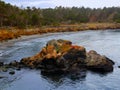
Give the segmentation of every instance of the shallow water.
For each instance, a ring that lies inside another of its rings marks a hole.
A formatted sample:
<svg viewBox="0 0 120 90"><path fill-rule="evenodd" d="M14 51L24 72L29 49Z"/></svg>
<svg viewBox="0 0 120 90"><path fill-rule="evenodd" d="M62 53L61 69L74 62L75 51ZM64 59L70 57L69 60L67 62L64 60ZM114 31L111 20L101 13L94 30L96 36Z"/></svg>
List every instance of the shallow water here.
<svg viewBox="0 0 120 90"><path fill-rule="evenodd" d="M79 32L61 33L49 34L28 39L22 40L24 39L22 39L18 41L12 41L1 43L0 44L0 61L4 61L5 63L9 63L10 61L17 60L19 61L21 58L30 56L35 54L40 51L43 46L45 46L46 42L52 39L65 39L70 40L74 43L72 44L81 45L85 47L86 47L87 51L91 50L95 50L99 53L103 55L105 55L111 59L115 62L114 69L114 71L110 73L106 74L101 74L88 71L83 74L85 75L76 77L67 75L53 75L55 76L45 75L43 74L38 70L23 69L20 71L16 71L15 75L11 75L7 74L10 72L0 72L0 76L4 76L4 78L0 79L0 90L120 90L120 68L118 68L118 65L120 65L120 30L107 30L105 31L85 31Z"/></svg>

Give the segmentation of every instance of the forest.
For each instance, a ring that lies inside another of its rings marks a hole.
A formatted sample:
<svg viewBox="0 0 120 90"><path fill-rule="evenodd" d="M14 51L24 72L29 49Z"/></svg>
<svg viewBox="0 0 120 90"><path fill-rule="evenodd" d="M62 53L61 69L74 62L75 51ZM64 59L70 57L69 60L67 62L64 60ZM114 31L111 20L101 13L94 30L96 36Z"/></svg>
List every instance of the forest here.
<svg viewBox="0 0 120 90"><path fill-rule="evenodd" d="M20 28L33 27L39 27L48 25L53 26L57 26L61 24L69 24L82 23L97 22L101 23L104 22L104 23L108 22L113 23L113 22L120 23L120 7L112 7L106 8L108 7L100 8L95 9L97 8L90 9L92 8L76 7L63 7L61 6L53 8L39 9L41 8L31 7L22 8L15 6L14 6L10 4L0 0L0 27L16 27Z"/></svg>

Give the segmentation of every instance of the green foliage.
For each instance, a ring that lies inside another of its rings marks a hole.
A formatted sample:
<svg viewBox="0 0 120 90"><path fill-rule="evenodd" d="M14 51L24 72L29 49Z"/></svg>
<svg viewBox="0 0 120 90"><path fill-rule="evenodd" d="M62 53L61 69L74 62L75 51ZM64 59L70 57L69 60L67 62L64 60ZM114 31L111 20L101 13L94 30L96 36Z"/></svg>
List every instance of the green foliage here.
<svg viewBox="0 0 120 90"><path fill-rule="evenodd" d="M28 7L25 9L21 9L15 6L9 5L11 4L6 4L5 2L1 1L0 2L0 18L1 16L0 20L0 24L1 28L3 26L17 26L19 28L26 28L28 26L40 26L41 18L41 10L39 9L34 8L34 7L32 8Z"/></svg>
<svg viewBox="0 0 120 90"><path fill-rule="evenodd" d="M29 26L38 26L36 27L43 25L59 26L62 23L70 24L79 23L96 22L115 22L120 23L120 7L116 7L106 8L106 7L102 9L98 8L99 9L95 9L80 7L81 8L75 7L70 8L66 7L57 7L53 9L52 8L42 9L33 7L31 8L29 7L22 9L18 7L10 5L11 4L6 4L5 2L0 0L0 27L5 26L16 26L20 28L25 28Z"/></svg>
<svg viewBox="0 0 120 90"><path fill-rule="evenodd" d="M116 13L114 17L114 21L118 23L120 23L120 13Z"/></svg>

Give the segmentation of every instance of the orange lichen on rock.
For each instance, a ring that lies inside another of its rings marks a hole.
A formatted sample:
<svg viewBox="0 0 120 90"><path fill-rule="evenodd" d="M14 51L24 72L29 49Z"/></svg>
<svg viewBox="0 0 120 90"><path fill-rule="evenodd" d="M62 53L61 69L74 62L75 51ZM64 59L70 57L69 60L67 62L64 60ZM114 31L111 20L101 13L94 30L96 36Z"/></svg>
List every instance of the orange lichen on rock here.
<svg viewBox="0 0 120 90"><path fill-rule="evenodd" d="M80 50L86 49L82 46L72 45L72 48L76 49L80 49L78 50L82 49Z"/></svg>
<svg viewBox="0 0 120 90"><path fill-rule="evenodd" d="M34 62L39 61L45 60L48 59L46 60L52 59L56 59L60 57L61 55L62 57L62 54L66 52L72 48L72 45L70 41L60 39L58 40L53 40L49 41L46 45L46 47L43 47L41 51L35 55L31 57L25 58L24 58L20 61L25 64L27 66L32 66L33 68Z"/></svg>
<svg viewBox="0 0 120 90"><path fill-rule="evenodd" d="M58 50L58 52L63 53L64 53L71 49L73 47L70 45L65 45L67 44L60 46Z"/></svg>

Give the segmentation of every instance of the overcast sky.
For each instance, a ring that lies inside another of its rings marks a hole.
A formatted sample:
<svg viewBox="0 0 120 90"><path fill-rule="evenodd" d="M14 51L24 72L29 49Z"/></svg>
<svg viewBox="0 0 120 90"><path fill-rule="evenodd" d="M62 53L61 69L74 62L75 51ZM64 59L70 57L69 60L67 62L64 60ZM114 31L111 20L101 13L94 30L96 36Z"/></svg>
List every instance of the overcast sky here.
<svg viewBox="0 0 120 90"><path fill-rule="evenodd" d="M120 0L1 0L6 2L9 3L10 3L14 5L26 7L28 6L33 7L33 6L43 8L50 8L48 7L54 8L56 6L73 7L71 6L81 7L81 6L93 8L97 8L110 7L114 6L117 7L119 6L120 8Z"/></svg>

